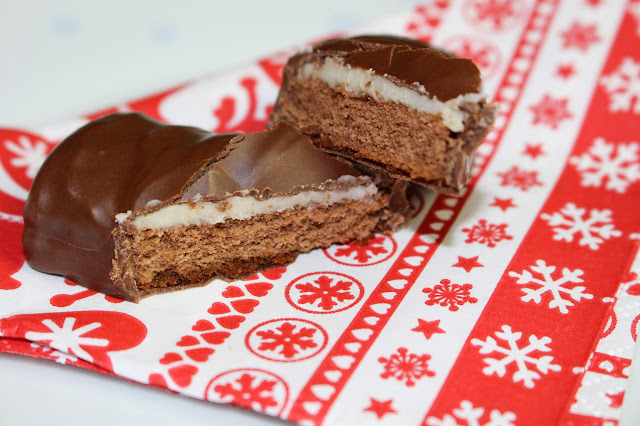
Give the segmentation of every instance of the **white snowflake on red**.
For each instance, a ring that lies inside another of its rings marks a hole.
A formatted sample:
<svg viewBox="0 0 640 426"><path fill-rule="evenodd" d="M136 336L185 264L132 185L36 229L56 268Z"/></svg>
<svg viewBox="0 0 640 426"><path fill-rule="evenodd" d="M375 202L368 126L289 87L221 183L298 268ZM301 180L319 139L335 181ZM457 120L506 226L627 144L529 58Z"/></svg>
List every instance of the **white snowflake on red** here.
<svg viewBox="0 0 640 426"><path fill-rule="evenodd" d="M456 311L460 308L458 307L470 302L472 304L477 302L477 298L471 296L470 291L473 287L471 284L451 284L451 281L447 279L440 280L441 285L436 285L432 288L424 288L422 292L428 294L428 299L425 303L430 306L437 304L444 307L448 306L449 311Z"/></svg>
<svg viewBox="0 0 640 426"><path fill-rule="evenodd" d="M542 182L538 181L537 177L538 171L532 171L522 170L517 166L513 166L505 172L496 173L501 179L500 186L509 186L521 189L523 191L527 191L534 186L542 186Z"/></svg>
<svg viewBox="0 0 640 426"><path fill-rule="evenodd" d="M604 241L614 237L618 237L622 235L621 231L615 229L611 216L611 210L607 209L590 209L588 217L584 217L586 212L586 208L579 208L575 203L568 203L559 211L552 214L544 213L540 216L553 228L554 234L554 240L570 242L574 241L574 236L580 235L579 246L587 246L592 250L597 250Z"/></svg>
<svg viewBox="0 0 640 426"><path fill-rule="evenodd" d="M214 387L214 391L220 395L220 398L229 399L230 404L249 409L258 409L265 412L269 407L276 407L278 403L273 395L274 386L278 383L275 380L261 379L254 375L248 373L244 373L233 382L229 382L224 384L219 384Z"/></svg>
<svg viewBox="0 0 640 426"><path fill-rule="evenodd" d="M31 141L27 136L19 136L17 143L8 139L4 143L6 149L16 156L9 161L11 165L18 168L25 167L25 174L28 178L33 179L47 156L48 146L44 141Z"/></svg>
<svg viewBox="0 0 640 426"><path fill-rule="evenodd" d="M505 240L511 240L513 237L507 234L506 230L507 224L490 224L485 219L481 219L478 223L470 228L463 228L462 232L467 233L466 243L470 243L477 242L481 244L487 244L488 247L495 247L496 243Z"/></svg>
<svg viewBox="0 0 640 426"><path fill-rule="evenodd" d="M621 193L625 193L629 185L640 180L640 165L639 156L640 144L634 142L626 144L622 143L618 144L608 143L602 138L596 138L588 151L579 156L571 157L570 162L582 176L581 185L587 187L604 187L608 190L612 190Z"/></svg>
<svg viewBox="0 0 640 426"><path fill-rule="evenodd" d="M302 350L318 347L318 345L314 340L314 335L318 330L310 327L301 327L297 330L298 326L290 322L284 322L274 330L261 330L256 332L262 341L258 348L260 350L276 351L280 347L279 353L286 358L292 358Z"/></svg>
<svg viewBox="0 0 640 426"><path fill-rule="evenodd" d="M468 0L463 8L463 13L466 19L472 24L485 28L495 30L503 30L511 27L520 20L526 10L526 4L519 0Z"/></svg>
<svg viewBox="0 0 640 426"><path fill-rule="evenodd" d="M308 304L315 305L327 311L330 310L340 302L351 300L355 298L351 291L352 282L348 280L335 280L326 275L322 275L313 281L313 283L302 283L295 286L301 293L297 303L302 304Z"/></svg>
<svg viewBox="0 0 640 426"><path fill-rule="evenodd" d="M567 106L568 98L555 98L545 93L543 97L538 104L531 105L529 109L533 112L534 116L532 124L544 124L556 130L562 121L574 117L569 111Z"/></svg>
<svg viewBox="0 0 640 426"><path fill-rule="evenodd" d="M504 377L507 373L507 367L511 364L515 364L516 370L511 377L514 383L522 382L526 388L535 388L535 381L541 378L541 374L547 374L551 371L560 372L562 366L552 363L554 356L548 355L538 357L534 356L534 352L550 352L548 345L553 340L546 336L539 338L532 333L528 339L528 345L519 348L518 343L522 337L522 332L514 332L510 326L502 325L501 330L494 333L497 338L505 342L504 346L500 345L493 337L489 336L484 341L476 338L471 339L471 344L480 347L479 354L490 354L494 352L505 355L502 359L487 357L483 361L488 365L481 371L488 376L495 374L499 377Z"/></svg>
<svg viewBox="0 0 640 426"><path fill-rule="evenodd" d="M409 353L407 348L401 347L396 352L387 358L382 356L377 360L384 365L384 371L379 377L386 379L391 377L403 382L408 386L414 386L416 380L420 379L425 376L432 377L436 374L428 368L428 362L432 357L427 354L420 355Z"/></svg>
<svg viewBox="0 0 640 426"><path fill-rule="evenodd" d="M587 51L592 44L601 40L597 33L597 28L595 24L584 24L574 21L569 28L560 33L563 40L563 47L567 49L570 48L574 48L583 51Z"/></svg>
<svg viewBox="0 0 640 426"><path fill-rule="evenodd" d="M600 78L600 83L605 89L609 97L609 110L612 112L632 112L635 114L640 114L640 62L631 57L625 57L616 70Z"/></svg>
<svg viewBox="0 0 640 426"><path fill-rule="evenodd" d="M548 305L550 309L557 308L563 315L569 312L568 308L575 305L570 299L580 302L583 299L593 299L593 295L585 292L586 286L574 286L568 289L567 284L572 283L581 283L584 281L580 278L584 272L578 268L572 271L568 268L563 268L561 277L553 278L556 267L551 265L547 265L544 260L537 260L536 265L530 266L531 272L525 269L521 274L510 270L509 275L518 279L516 284L532 284L538 288L521 288L525 295L520 299L524 302L532 301L537 304L542 303L542 296L547 293L551 295L551 299ZM535 278L532 272L539 275L541 278ZM566 295L569 299L564 299L562 294Z"/></svg>
<svg viewBox="0 0 640 426"><path fill-rule="evenodd" d="M516 419L516 415L508 410L503 413L496 409L491 410L488 420L485 415L485 408L479 407L474 407L470 401L464 400L460 402L460 407L452 410L453 415L445 414L441 419L431 416L426 419L426 424L430 426L458 426L458 420L463 421L465 426L513 426ZM485 421L484 424L480 422Z"/></svg>

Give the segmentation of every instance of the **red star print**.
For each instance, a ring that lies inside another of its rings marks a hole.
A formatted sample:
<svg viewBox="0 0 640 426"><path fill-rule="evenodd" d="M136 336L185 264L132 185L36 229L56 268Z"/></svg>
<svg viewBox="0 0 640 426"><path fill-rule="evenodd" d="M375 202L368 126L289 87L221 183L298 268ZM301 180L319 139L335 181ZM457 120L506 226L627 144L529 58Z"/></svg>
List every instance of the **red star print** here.
<svg viewBox="0 0 640 426"><path fill-rule="evenodd" d="M394 413L398 412L392 408L391 405L394 401L392 399L384 401L380 401L370 397L370 406L366 408L362 411L370 411L374 413L380 419L387 414Z"/></svg>
<svg viewBox="0 0 640 426"><path fill-rule="evenodd" d="M598 42L601 38L597 35L596 24L583 24L574 20L571 27L561 33L564 48L574 48L586 52L591 44Z"/></svg>
<svg viewBox="0 0 640 426"><path fill-rule="evenodd" d="M531 144L527 144L522 154L530 156L533 160L537 159L538 156L544 155L544 152L541 144L537 144L535 145Z"/></svg>
<svg viewBox="0 0 640 426"><path fill-rule="evenodd" d="M571 77L575 72L574 67L570 64L563 64L558 66L556 70L556 75L566 80L567 79Z"/></svg>
<svg viewBox="0 0 640 426"><path fill-rule="evenodd" d="M458 267L463 268L466 272L470 272L473 268L480 267L484 267L484 265L480 264L478 261L478 256L470 257L472 258L467 258L460 256L458 256L458 261L457 263L452 265L454 267Z"/></svg>
<svg viewBox="0 0 640 426"><path fill-rule="evenodd" d="M418 332L423 333L426 339L430 339L434 334L440 334L446 332L440 328L439 325L440 320L430 321L426 321L418 318L418 326L410 330Z"/></svg>
<svg viewBox="0 0 640 426"><path fill-rule="evenodd" d="M609 406L612 408L620 408L622 405L625 391L623 391L615 394L609 394L607 393L606 395L610 400Z"/></svg>
<svg viewBox="0 0 640 426"><path fill-rule="evenodd" d="M503 198L494 197L494 199L493 203L488 206L492 206L500 208L502 211L506 211L510 208L518 207L512 202L512 198L508 198L502 199Z"/></svg>
<svg viewBox="0 0 640 426"><path fill-rule="evenodd" d="M545 94L538 104L532 105L530 108L534 115L532 124L544 124L554 129L556 129L563 120L573 117L567 108L568 98L554 98L547 94Z"/></svg>

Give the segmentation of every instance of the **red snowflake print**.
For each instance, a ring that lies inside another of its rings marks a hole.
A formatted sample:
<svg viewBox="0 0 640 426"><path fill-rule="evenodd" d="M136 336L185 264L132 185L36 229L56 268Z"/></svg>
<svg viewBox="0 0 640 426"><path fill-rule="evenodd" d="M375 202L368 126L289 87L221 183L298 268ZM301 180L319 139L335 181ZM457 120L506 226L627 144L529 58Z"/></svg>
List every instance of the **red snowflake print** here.
<svg viewBox="0 0 640 426"><path fill-rule="evenodd" d="M391 407L393 401L392 399L388 400L377 400L373 398L370 398L370 405L362 411L368 411L374 413L378 419L382 419L385 415L393 413L397 413L397 411Z"/></svg>
<svg viewBox="0 0 640 426"><path fill-rule="evenodd" d="M307 312L314 313L331 313L341 311L349 308L359 302L363 295L364 289L362 285L356 280L346 275L333 272L318 272L304 275L295 279L289 284L285 290L285 296L290 304L297 309Z"/></svg>
<svg viewBox="0 0 640 426"><path fill-rule="evenodd" d="M487 244L488 247L495 247L496 243L505 240L511 240L513 237L507 234L506 230L507 224L489 224L485 219L481 219L477 224L470 228L463 228L461 231L467 233L466 243L470 243L477 242L481 244Z"/></svg>
<svg viewBox="0 0 640 426"><path fill-rule="evenodd" d="M327 257L340 264L351 266L366 266L380 263L386 261L395 253L397 246L395 240L391 237L383 235L377 235L372 238L365 244L354 242L344 245L334 245L323 251Z"/></svg>
<svg viewBox="0 0 640 426"><path fill-rule="evenodd" d="M251 352L264 359L281 362L291 362L307 359L317 354L326 346L328 338L326 331L319 325L307 320L291 318L275 319L259 324L248 333L245 339L246 345Z"/></svg>
<svg viewBox="0 0 640 426"><path fill-rule="evenodd" d="M436 374L428 368L428 362L432 357L427 354L420 355L409 353L407 348L401 347L396 352L387 358L381 357L377 360L384 365L384 370L379 376L384 379L394 378L410 387L415 385L415 381L425 376L432 377Z"/></svg>
<svg viewBox="0 0 640 426"><path fill-rule="evenodd" d="M536 171L531 171L521 170L518 166L514 166L505 172L497 173L497 174L501 179L500 186L509 186L517 188L523 191L527 191L534 186L542 186L542 182L538 181Z"/></svg>
<svg viewBox="0 0 640 426"><path fill-rule="evenodd" d="M470 292L473 286L470 284L451 284L450 280L444 279L440 281L441 285L436 285L432 288L424 288L422 292L428 294L428 300L424 303L430 306L437 304L444 307L448 306L449 311L458 311L460 306L464 305L466 303L476 303L477 301L476 297L471 297Z"/></svg>
<svg viewBox="0 0 640 426"><path fill-rule="evenodd" d="M566 64L562 65L559 65L556 70L556 75L561 78L565 80L569 79L569 78L575 74L575 72L574 67L570 64Z"/></svg>
<svg viewBox="0 0 640 426"><path fill-rule="evenodd" d="M479 267L484 267L484 265L480 264L478 261L479 256L473 256L475 257L466 258L458 255L458 262L452 265L454 267L459 267L463 269L467 272L471 272L474 268Z"/></svg>
<svg viewBox="0 0 640 426"><path fill-rule="evenodd" d="M542 146L543 145L539 143L537 144L526 144L525 148L521 154L526 155L530 157L534 160L535 160L540 156L544 155L544 151Z"/></svg>
<svg viewBox="0 0 640 426"><path fill-rule="evenodd" d="M230 124L237 112L236 100L232 97L227 97L223 98L219 106L215 109L214 114L219 119L219 124L213 131L216 133L243 133L264 130L266 123L266 116L268 118L273 107L272 105L268 107L263 119L257 119L258 113L257 86L257 82L255 78L243 78L240 83L247 94L249 102L249 108L244 119L235 125Z"/></svg>
<svg viewBox="0 0 640 426"><path fill-rule="evenodd" d="M530 106L530 110L534 113L532 124L541 124L546 125L553 129L557 129L562 122L564 120L572 118L573 116L568 110L567 104L568 102L568 98L554 98L548 94L545 94L538 104Z"/></svg>
<svg viewBox="0 0 640 426"><path fill-rule="evenodd" d="M463 15L470 24L486 29L495 30L504 30L512 27L520 21L527 9L526 4L520 0L468 0L463 7Z"/></svg>
<svg viewBox="0 0 640 426"><path fill-rule="evenodd" d="M495 207L499 207L502 211L506 211L510 208L514 208L518 206L513 203L513 202L512 198L504 198L494 197L494 199L493 203L488 206Z"/></svg>
<svg viewBox="0 0 640 426"><path fill-rule="evenodd" d="M477 37L459 36L455 36L448 39L442 43L443 48L456 54L457 56L470 59L477 65L481 72L484 79L488 78L494 75L500 63L500 50L493 44Z"/></svg>
<svg viewBox="0 0 640 426"><path fill-rule="evenodd" d="M566 49L574 48L581 51L586 52L593 43L600 41L600 38L597 33L597 29L595 24L584 24L574 21L569 28L560 33L563 40L563 47Z"/></svg>

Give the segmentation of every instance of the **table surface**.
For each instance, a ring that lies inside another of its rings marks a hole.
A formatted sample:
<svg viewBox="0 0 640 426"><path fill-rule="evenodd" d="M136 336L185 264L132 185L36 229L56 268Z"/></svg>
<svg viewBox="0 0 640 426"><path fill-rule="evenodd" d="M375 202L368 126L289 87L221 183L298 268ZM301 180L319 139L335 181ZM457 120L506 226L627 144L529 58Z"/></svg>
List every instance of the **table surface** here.
<svg viewBox="0 0 640 426"><path fill-rule="evenodd" d="M206 0L182 0L179 6L173 1L114 0L99 3L80 0L7 0L0 4L0 127L33 127L54 122L156 92L202 75L240 65L258 57L290 46L296 43L353 27L410 7L417 2L411 0L326 0L314 3L286 0L267 2L244 0L223 3ZM46 425L63 418L66 425L154 424L158 426L179 424L200 425L254 424L276 425L282 422L243 410L202 402L68 366L0 353L0 405L2 425ZM629 388L626 395L621 425L640 425L640 406L627 402L640 400L640 350L636 349Z"/></svg>

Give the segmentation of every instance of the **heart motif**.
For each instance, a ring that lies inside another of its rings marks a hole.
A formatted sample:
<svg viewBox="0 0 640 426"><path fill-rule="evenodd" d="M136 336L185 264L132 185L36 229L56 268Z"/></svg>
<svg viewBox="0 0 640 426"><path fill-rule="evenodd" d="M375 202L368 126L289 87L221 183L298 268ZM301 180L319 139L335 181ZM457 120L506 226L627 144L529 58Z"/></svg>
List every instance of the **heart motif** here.
<svg viewBox="0 0 640 426"><path fill-rule="evenodd" d="M208 360L209 356L215 352L215 350L211 348L195 348L197 349L192 349L185 351L186 355L192 359L197 362L204 362Z"/></svg>
<svg viewBox="0 0 640 426"><path fill-rule="evenodd" d="M259 304L259 301L254 299L244 299L240 300L236 300L231 302L232 307L238 312L243 314L247 314L252 312L255 307Z"/></svg>
<svg viewBox="0 0 640 426"><path fill-rule="evenodd" d="M228 298L236 298L244 296L244 292L239 287L235 286L228 286L222 294L223 297Z"/></svg>
<svg viewBox="0 0 640 426"><path fill-rule="evenodd" d="M168 386L166 381L163 376L157 373L153 373L149 375L148 381L149 385L165 388L169 387Z"/></svg>
<svg viewBox="0 0 640 426"><path fill-rule="evenodd" d="M262 272L262 275L266 278L270 280L276 280L282 277L282 275L286 272L286 268L282 267L278 268L275 268Z"/></svg>
<svg viewBox="0 0 640 426"><path fill-rule="evenodd" d="M165 354L163 358L159 361L160 363L165 365L178 361L182 360L182 356L176 353L172 352Z"/></svg>
<svg viewBox="0 0 640 426"><path fill-rule="evenodd" d="M267 295L269 290L273 288L273 284L263 282L247 284L246 283L245 287L250 294L257 297L262 297Z"/></svg>
<svg viewBox="0 0 640 426"><path fill-rule="evenodd" d="M184 388L190 384L193 376L198 372L198 368L194 366L190 365L183 365L171 368L168 372L173 381L180 387Z"/></svg>
<svg viewBox="0 0 640 426"><path fill-rule="evenodd" d="M225 303L221 302L214 302L208 310L209 313L215 315L225 314L231 312L231 310Z"/></svg>
<svg viewBox="0 0 640 426"><path fill-rule="evenodd" d="M205 320L200 320L196 322L196 323L192 328L193 331L200 332L212 330L216 327L209 321Z"/></svg>
<svg viewBox="0 0 640 426"><path fill-rule="evenodd" d="M196 337L188 335L184 335L177 344L179 346L191 346L196 345L200 343L198 339Z"/></svg>
<svg viewBox="0 0 640 426"><path fill-rule="evenodd" d="M230 335L230 333L225 331L214 331L216 332L205 333L200 336L207 342L211 344L222 344Z"/></svg>
<svg viewBox="0 0 640 426"><path fill-rule="evenodd" d="M223 327L227 329L235 329L239 327L241 323L245 320L245 316L235 315L223 316L225 317L216 318L216 321Z"/></svg>

